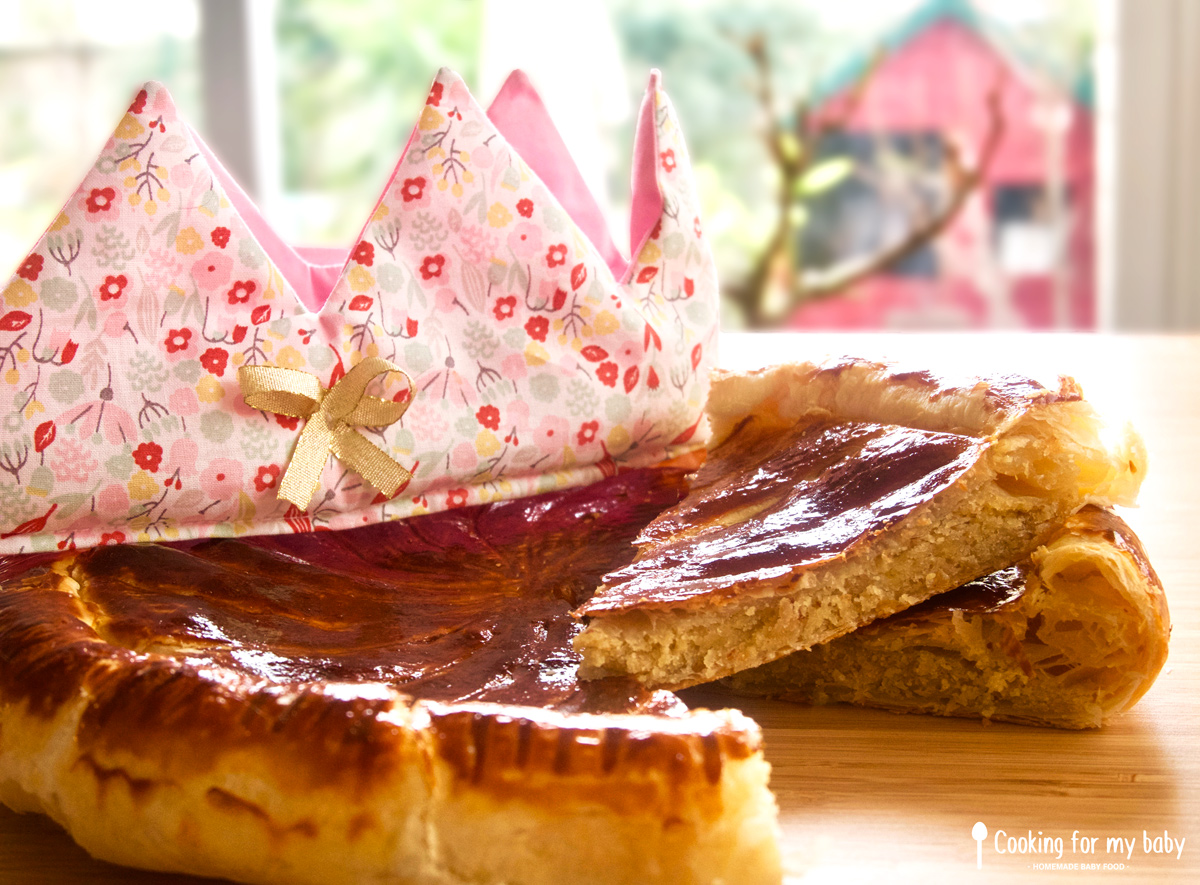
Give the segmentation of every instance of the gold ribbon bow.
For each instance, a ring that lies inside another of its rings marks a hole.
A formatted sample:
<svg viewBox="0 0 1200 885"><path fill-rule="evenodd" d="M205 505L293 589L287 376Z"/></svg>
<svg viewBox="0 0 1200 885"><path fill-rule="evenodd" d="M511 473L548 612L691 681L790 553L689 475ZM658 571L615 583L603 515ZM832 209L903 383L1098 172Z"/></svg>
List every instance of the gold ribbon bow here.
<svg viewBox="0 0 1200 885"><path fill-rule="evenodd" d="M355 430L355 426L380 427L391 425L402 416L413 399L415 389L411 378L392 362L376 357L368 357L353 367L329 389L324 388L316 376L304 371L270 366L243 366L237 371L244 401L252 408L307 420L279 488L278 497L291 503L302 510L306 509L320 481L320 475L331 452L348 467L359 473L373 486L389 498L411 477L410 472ZM374 377L397 371L404 376L409 386L409 396L402 402L393 402L364 394Z"/></svg>

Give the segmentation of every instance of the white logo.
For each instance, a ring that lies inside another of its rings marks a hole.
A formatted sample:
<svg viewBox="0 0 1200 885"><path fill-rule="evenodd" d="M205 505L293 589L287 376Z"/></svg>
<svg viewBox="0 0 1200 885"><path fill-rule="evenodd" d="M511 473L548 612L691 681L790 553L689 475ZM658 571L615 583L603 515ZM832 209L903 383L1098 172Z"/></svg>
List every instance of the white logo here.
<svg viewBox="0 0 1200 885"><path fill-rule="evenodd" d="M977 845L977 869L982 869L982 844L988 835L988 830L985 824L981 821L975 823L971 831L972 838L976 839Z"/></svg>
<svg viewBox="0 0 1200 885"><path fill-rule="evenodd" d="M1070 837L1047 835L1041 830L1010 834L1003 827L991 833L983 821L977 821L970 830L971 837L977 842L977 869L982 870L983 842L992 836L996 854L1004 859L1027 858L1033 862L1025 864L1035 870L1125 870L1140 846L1142 856L1149 858L1171 858L1180 861L1187 839L1164 829L1161 836L1142 829L1140 840L1137 835L1104 834L1090 835L1077 829L1072 831Z"/></svg>

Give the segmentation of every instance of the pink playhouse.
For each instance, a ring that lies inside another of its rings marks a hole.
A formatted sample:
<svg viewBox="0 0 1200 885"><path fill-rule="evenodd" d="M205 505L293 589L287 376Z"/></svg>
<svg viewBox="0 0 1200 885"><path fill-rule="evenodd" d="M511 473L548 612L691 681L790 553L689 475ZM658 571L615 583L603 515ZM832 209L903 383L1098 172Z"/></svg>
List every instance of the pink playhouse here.
<svg viewBox="0 0 1200 885"><path fill-rule="evenodd" d="M856 160L853 177L819 200L801 238L801 252L810 267L872 254L902 236L913 218L945 197L944 139L960 145L963 164L971 166L993 123L987 99L994 90L999 100L999 141L981 181L951 225L939 237L888 269L833 297L800 306L788 324L798 328L962 328L1089 329L1095 326L1094 213L1094 130L1089 80L1074 85L1016 42L1011 33L963 0L930 0L885 36L882 45L847 63L817 92L817 114L826 119L844 116L856 83L866 82L857 104L840 131L828 138L823 152L848 154Z"/></svg>

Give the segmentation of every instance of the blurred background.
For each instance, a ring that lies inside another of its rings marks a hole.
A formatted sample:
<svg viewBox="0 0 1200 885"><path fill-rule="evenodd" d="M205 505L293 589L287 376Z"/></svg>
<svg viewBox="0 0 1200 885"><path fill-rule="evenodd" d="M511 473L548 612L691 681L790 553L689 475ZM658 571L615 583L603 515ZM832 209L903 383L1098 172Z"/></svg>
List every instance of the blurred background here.
<svg viewBox="0 0 1200 885"><path fill-rule="evenodd" d="M632 122L651 67L659 68L682 121L721 278L725 329L1184 329L1200 327L1200 1L1191 0L818 0L459 0L450 4L400 0L108 0L0 0L0 277L14 270L86 172L142 81L159 79L285 238L297 244L350 247L406 142L433 74L443 64L457 69L486 106L511 68L523 67L537 86L622 244L626 242Z"/></svg>

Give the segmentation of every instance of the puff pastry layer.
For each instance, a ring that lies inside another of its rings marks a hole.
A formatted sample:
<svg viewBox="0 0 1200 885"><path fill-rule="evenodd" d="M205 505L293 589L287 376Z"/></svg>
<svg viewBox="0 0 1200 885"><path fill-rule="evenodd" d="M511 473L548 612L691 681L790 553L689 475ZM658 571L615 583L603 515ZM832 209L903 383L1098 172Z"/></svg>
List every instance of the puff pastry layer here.
<svg viewBox="0 0 1200 885"><path fill-rule="evenodd" d="M1131 707L1145 694L1166 661L1171 623L1163 588L1134 532L1112 512L1090 507L1073 516L1027 560L829 642L725 679L722 683L733 692L818 704L844 702L908 712L982 718L1064 728L1096 727Z"/></svg>

